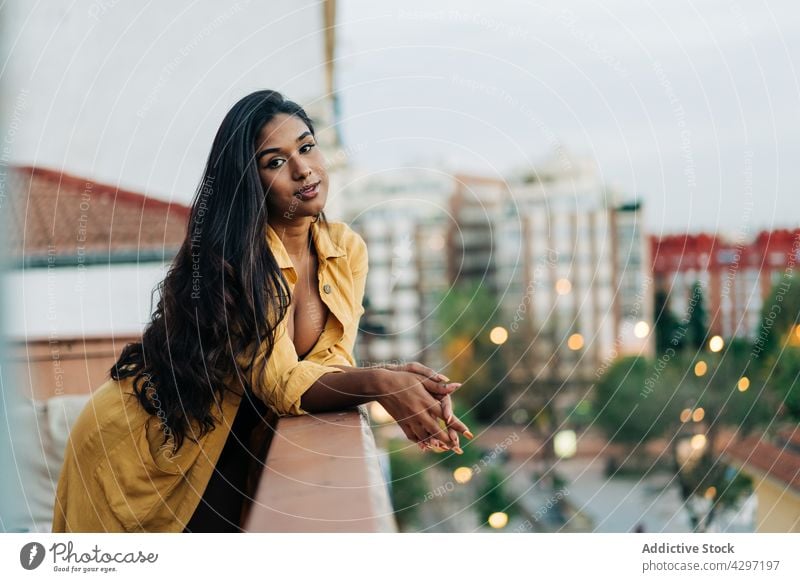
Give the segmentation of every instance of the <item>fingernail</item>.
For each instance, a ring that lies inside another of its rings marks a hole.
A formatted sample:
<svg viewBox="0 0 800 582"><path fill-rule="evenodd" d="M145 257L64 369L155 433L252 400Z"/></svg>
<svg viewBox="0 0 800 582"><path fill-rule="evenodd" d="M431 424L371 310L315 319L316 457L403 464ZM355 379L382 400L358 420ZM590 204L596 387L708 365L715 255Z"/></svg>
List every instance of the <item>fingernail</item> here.
<svg viewBox="0 0 800 582"><path fill-rule="evenodd" d="M467 438L472 439L474 438L473 432L472 434L471 431L467 430L463 433Z"/></svg>
<svg viewBox="0 0 800 582"><path fill-rule="evenodd" d="M457 446L452 449L456 452L456 453L460 455L463 454L463 450L459 447Z"/></svg>
<svg viewBox="0 0 800 582"><path fill-rule="evenodd" d="M436 376L439 381L448 382L451 380L446 376L440 373Z"/></svg>

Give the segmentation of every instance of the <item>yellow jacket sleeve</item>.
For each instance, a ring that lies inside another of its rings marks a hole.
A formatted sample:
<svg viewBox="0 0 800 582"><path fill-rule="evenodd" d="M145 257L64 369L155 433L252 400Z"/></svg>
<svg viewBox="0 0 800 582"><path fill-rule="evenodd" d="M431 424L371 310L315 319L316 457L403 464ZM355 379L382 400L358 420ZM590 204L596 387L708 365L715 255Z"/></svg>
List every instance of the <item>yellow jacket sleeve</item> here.
<svg viewBox="0 0 800 582"><path fill-rule="evenodd" d="M267 360L264 373L254 378L253 390L256 395L282 415L299 415L307 413L299 407L302 396L319 378L328 373L342 373L343 370L310 360L299 360L284 321L279 326L276 332L276 339L272 354ZM256 375L261 371L266 345L261 344L254 368Z"/></svg>

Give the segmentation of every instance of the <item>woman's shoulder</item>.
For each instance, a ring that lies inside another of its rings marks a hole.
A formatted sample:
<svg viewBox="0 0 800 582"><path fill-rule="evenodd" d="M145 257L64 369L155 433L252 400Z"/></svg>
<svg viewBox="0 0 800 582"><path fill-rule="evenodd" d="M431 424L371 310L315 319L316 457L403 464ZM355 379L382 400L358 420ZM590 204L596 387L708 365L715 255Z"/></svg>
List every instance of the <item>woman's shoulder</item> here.
<svg viewBox="0 0 800 582"><path fill-rule="evenodd" d="M366 252L366 244L361 235L354 230L351 226L344 222L328 222L328 228L332 241L343 250L349 256L358 256Z"/></svg>
<svg viewBox="0 0 800 582"><path fill-rule="evenodd" d="M338 244L345 245L351 245L359 241L363 242L361 235L356 232L350 225L344 222L328 222L327 224L332 240Z"/></svg>

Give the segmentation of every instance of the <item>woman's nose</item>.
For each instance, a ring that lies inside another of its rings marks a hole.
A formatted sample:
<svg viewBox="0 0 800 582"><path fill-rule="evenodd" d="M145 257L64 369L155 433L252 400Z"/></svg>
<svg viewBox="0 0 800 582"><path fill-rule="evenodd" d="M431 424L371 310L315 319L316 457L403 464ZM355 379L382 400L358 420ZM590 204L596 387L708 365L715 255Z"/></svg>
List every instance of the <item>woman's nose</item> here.
<svg viewBox="0 0 800 582"><path fill-rule="evenodd" d="M304 164L298 164L295 169L295 180L303 180L308 177L311 173L311 169L308 165Z"/></svg>

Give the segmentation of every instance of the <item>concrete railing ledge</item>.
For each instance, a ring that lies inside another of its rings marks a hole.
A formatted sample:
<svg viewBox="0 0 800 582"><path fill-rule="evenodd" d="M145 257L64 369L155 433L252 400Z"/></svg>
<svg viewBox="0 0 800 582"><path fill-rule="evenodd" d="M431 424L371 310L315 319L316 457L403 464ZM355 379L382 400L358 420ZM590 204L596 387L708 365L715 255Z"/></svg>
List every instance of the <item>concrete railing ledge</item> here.
<svg viewBox="0 0 800 582"><path fill-rule="evenodd" d="M396 526L386 484L381 471L377 448L364 409L358 408L345 411L280 418L268 449L266 461L244 529L253 532L396 532Z"/></svg>

